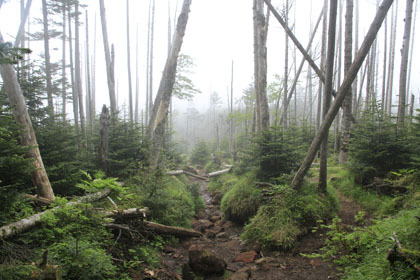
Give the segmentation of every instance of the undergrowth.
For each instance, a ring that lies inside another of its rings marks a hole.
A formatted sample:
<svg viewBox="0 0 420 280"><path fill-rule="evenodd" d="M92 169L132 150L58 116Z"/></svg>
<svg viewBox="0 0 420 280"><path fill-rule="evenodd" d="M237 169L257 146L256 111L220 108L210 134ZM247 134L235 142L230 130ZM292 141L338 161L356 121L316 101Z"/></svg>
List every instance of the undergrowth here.
<svg viewBox="0 0 420 280"><path fill-rule="evenodd" d="M337 201L333 191L329 187L326 195L318 193L317 188L313 185L306 185L298 191L293 190L288 186L276 186L273 190L275 195L270 202L260 207L257 213L245 227L244 232L240 237L248 243L258 243L265 247L276 248L286 250L293 248L298 238L306 233L315 225L318 220L331 218L337 209Z"/></svg>

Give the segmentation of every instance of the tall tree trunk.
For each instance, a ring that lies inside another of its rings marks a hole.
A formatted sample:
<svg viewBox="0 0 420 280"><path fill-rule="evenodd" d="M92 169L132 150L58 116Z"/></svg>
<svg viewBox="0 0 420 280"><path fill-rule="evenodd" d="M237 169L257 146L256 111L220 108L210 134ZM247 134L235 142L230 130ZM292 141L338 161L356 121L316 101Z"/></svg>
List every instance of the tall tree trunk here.
<svg viewBox="0 0 420 280"><path fill-rule="evenodd" d="M73 110L75 126L76 134L79 135L79 124L78 95L77 86L75 81L75 77L73 54L73 43L72 32L71 11L71 6L69 3L68 8L68 16L69 38L69 42L70 62L71 84L72 88L73 106Z"/></svg>
<svg viewBox="0 0 420 280"><path fill-rule="evenodd" d="M391 34L390 43L391 41L390 50L390 57L388 69L387 86L387 90L386 94L387 98L387 108L386 108L388 116L391 117L392 111L393 90L394 70L395 58L396 38L396 34L398 18L398 3L396 3L393 8L392 14L393 14L391 21Z"/></svg>
<svg viewBox="0 0 420 280"><path fill-rule="evenodd" d="M327 133L335 117L339 110L341 105L365 59L374 41L388 11L394 0L384 0L380 7L358 52L358 54L349 69L335 99L323 121L320 128L312 142L311 146L304 160L292 181L291 187L295 189L299 189L303 182L304 177L309 169L323 140L326 139Z"/></svg>
<svg viewBox="0 0 420 280"><path fill-rule="evenodd" d="M234 63L232 59L231 75L231 79L230 98L230 120L229 124L230 140L230 153L234 152L233 151L233 117L232 119L233 111L233 91L234 67Z"/></svg>
<svg viewBox="0 0 420 280"><path fill-rule="evenodd" d="M151 27L150 42L150 51L149 56L150 54L149 63L149 114L153 113L152 112L153 104L153 74L154 46L154 34L155 14L155 0L153 0L152 11Z"/></svg>
<svg viewBox="0 0 420 280"><path fill-rule="evenodd" d="M116 116L117 112L116 96L115 89L115 83L113 63L111 56L108 37L107 28L106 16L105 11L104 0L99 0L100 6L101 23L102 27L103 39L105 56L107 75L108 86L109 92L111 112L111 117L113 118Z"/></svg>
<svg viewBox="0 0 420 280"><path fill-rule="evenodd" d="M103 105L102 111L100 117L100 134L99 155L99 159L102 170L106 173L108 172L108 165L109 143L109 132L110 118L109 109L105 106L107 105Z"/></svg>
<svg viewBox="0 0 420 280"><path fill-rule="evenodd" d="M126 10L127 24L126 29L127 27L127 62L128 78L129 98L129 112L130 120L132 123L134 119L133 116L133 99L132 86L131 65L131 61L130 40L130 28L129 19L130 21L129 12L129 0L126 0L126 5L127 9Z"/></svg>
<svg viewBox="0 0 420 280"><path fill-rule="evenodd" d="M388 23L387 21L388 17L385 18L384 29L384 48L383 67L383 71L382 88L381 107L381 112L382 116L385 116L386 100L386 82L387 66L386 68L387 63L387 59L388 53L387 54L388 43L387 45L388 39Z"/></svg>
<svg viewBox="0 0 420 280"><path fill-rule="evenodd" d="M93 130L95 114L93 107L92 89L91 82L91 74L90 76L91 70L90 65L89 34L88 13L86 10L86 74L87 78L86 89L87 94L86 95L87 99L86 106L86 115L89 121L90 135L93 136Z"/></svg>
<svg viewBox="0 0 420 280"><path fill-rule="evenodd" d="M325 70L326 51L327 45L327 40L328 24L327 26L328 20L328 0L324 0L324 4L323 13L324 11L323 20L323 24L321 48L321 68L324 72ZM322 107L322 99L324 86L321 82L319 83L318 94L317 112L316 121L316 131L318 131L320 127L321 123Z"/></svg>
<svg viewBox="0 0 420 280"><path fill-rule="evenodd" d="M355 24L354 29L355 27L354 48L354 56L357 56L357 54L359 46L359 0L355 0ZM358 83L358 75L357 75L354 82L352 87L353 89L352 111L352 115L357 118L357 108L358 110L357 103Z"/></svg>
<svg viewBox="0 0 420 280"><path fill-rule="evenodd" d="M339 15L338 13L339 18L338 29L339 27L338 35L338 39L336 47L336 55L335 53L336 58L335 62L336 66L334 68L334 70L335 68L333 82L335 78L336 85L337 83L337 88L339 88L341 82L342 58L342 32L343 34L342 27L342 21L343 7L344 5L343 1L345 0L340 0L338 1L339 7ZM335 154L339 152L340 139L339 134L341 119L341 112L339 112L336 117L335 121L334 122L334 152Z"/></svg>
<svg viewBox="0 0 420 280"><path fill-rule="evenodd" d="M46 84L48 104L48 112L50 117L53 118L54 113L53 96L51 66L50 58L49 43L49 37L48 18L47 5L46 0L42 0L43 25L44 48L45 61L46 79Z"/></svg>
<svg viewBox="0 0 420 280"><path fill-rule="evenodd" d="M339 163L342 164L347 161L347 153L348 145L350 141L351 118L352 108L352 99L353 90L350 88L343 102L343 112L342 131L340 151L339 158ZM345 36L344 59L344 70L345 76L350 68L352 60L352 54L353 48L352 44L353 38L353 0L346 0L345 30Z"/></svg>
<svg viewBox="0 0 420 280"><path fill-rule="evenodd" d="M150 88L149 84L150 82L150 70L149 72L150 66L150 39L151 27L150 29L151 23L151 22L152 0L149 0L148 22L148 23L147 30L147 54L146 61L147 59L146 72L146 95L145 114L146 114L145 121L148 125L149 121L149 115L151 114L149 106L149 101L150 93L149 95Z"/></svg>
<svg viewBox="0 0 420 280"><path fill-rule="evenodd" d="M138 24L136 27L136 85L135 104L135 112L134 116L135 120L135 123L138 124L139 120L139 70L138 66L139 62L138 58L139 58L138 37Z"/></svg>
<svg viewBox="0 0 420 280"><path fill-rule="evenodd" d="M403 43L402 50L401 65L400 69L399 92L399 101L397 121L398 126L401 130L403 128L404 124L406 105L406 100L407 78L407 73L410 43L411 33L412 18L413 2L415 0L407 0L406 5L405 23Z"/></svg>
<svg viewBox="0 0 420 280"><path fill-rule="evenodd" d="M324 90L323 97L323 122L325 122L327 114L328 109L329 109L332 97L333 82L334 66L335 33L336 29L337 5L337 0L330 0L329 17L328 38L328 42L326 62L326 73ZM322 192L326 192L327 182L327 168L328 146L328 130L327 130L324 137L321 145L320 160L319 184L319 188Z"/></svg>
<svg viewBox="0 0 420 280"><path fill-rule="evenodd" d="M85 141L84 144L85 145L87 144L86 125L84 110L83 101L83 95L82 86L81 71L80 48L79 24L79 5L76 1L75 8L75 79L77 90L79 105L79 111L81 127L83 140Z"/></svg>
<svg viewBox="0 0 420 280"><path fill-rule="evenodd" d="M67 94L66 89L67 91L66 84L67 80L66 79L66 35L66 13L67 3L63 0L62 7L62 15L63 19L62 26L62 85L62 89L61 93L62 97L62 107L63 105L62 112L62 116L64 122L66 119L66 112Z"/></svg>
<svg viewBox="0 0 420 280"><path fill-rule="evenodd" d="M283 122L283 128L287 128L288 124L287 113L288 106L287 102L288 90L288 58L289 54L288 52L289 46L288 42L289 38L288 34L285 31L285 51L284 70L283 93L283 117L284 115ZM284 9L284 20L286 25L288 26L289 1L287 0Z"/></svg>
<svg viewBox="0 0 420 280"><path fill-rule="evenodd" d="M411 44L410 51L409 64L407 82L407 87L406 92L407 90L406 100L408 100L410 95L411 76L412 68L412 60L414 50L415 32L416 23L417 13L417 6L418 2L417 0L414 9L414 16L412 26Z"/></svg>
<svg viewBox="0 0 420 280"><path fill-rule="evenodd" d="M3 81L3 85L12 108L15 121L21 128L20 133L22 146L23 145L31 148L27 151L27 157L33 159L32 166L33 164L32 179L34 185L35 185L38 196L50 200L54 200L55 198L51 185L44 167L38 146L36 136L32 126L32 122L28 113L24 97L16 76L15 71L11 65L7 64L0 64L0 73ZM0 32L0 43L4 43L2 35Z"/></svg>
<svg viewBox="0 0 420 280"><path fill-rule="evenodd" d="M267 97L267 50L266 46L268 26L268 16L264 16L263 0L254 0L254 64L255 62L254 69L257 73L254 73L255 87L255 91L258 102L257 103L257 122L261 131L267 131L269 128L269 111Z"/></svg>
<svg viewBox="0 0 420 280"><path fill-rule="evenodd" d="M152 145L152 150L150 158L151 160L151 168L155 170L158 166L160 151L162 146L165 128L165 123L167 119L168 110L172 94L176 74L177 62L186 28L188 20L188 17L192 0L184 0L181 13L180 13L177 24L170 54L167 59L158 91L156 97L152 113L149 124L148 130Z"/></svg>
<svg viewBox="0 0 420 280"><path fill-rule="evenodd" d="M21 17L21 21L19 27L18 32L15 39L14 46L14 47L18 47L24 40L25 29L25 25L29 16L32 0L28 0L24 9Z"/></svg>

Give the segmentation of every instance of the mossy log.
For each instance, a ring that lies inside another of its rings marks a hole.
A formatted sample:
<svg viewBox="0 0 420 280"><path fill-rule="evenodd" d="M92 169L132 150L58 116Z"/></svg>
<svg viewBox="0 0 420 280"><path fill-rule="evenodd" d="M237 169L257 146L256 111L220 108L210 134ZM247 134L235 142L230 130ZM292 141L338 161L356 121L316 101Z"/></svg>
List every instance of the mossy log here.
<svg viewBox="0 0 420 280"><path fill-rule="evenodd" d="M36 226L41 220L42 216L55 211L61 207L54 207L56 208L49 209L31 216L5 226L0 227L0 239L6 239L28 230ZM99 200L105 197L110 193L110 189L104 189L104 190L96 193L90 194L86 196L82 197L77 200L73 201L67 203L66 206L74 205L82 203L87 203Z"/></svg>
<svg viewBox="0 0 420 280"><path fill-rule="evenodd" d="M393 265L396 261L403 262L409 265L415 270L419 273L420 273L420 266L417 264L420 258L420 252L412 251L407 250L403 248L400 242L396 233L394 231L393 236L393 238L395 242L394 246L389 250L387 256L387 260Z"/></svg>
<svg viewBox="0 0 420 280"><path fill-rule="evenodd" d="M378 194L391 196L393 195L406 193L409 190L405 187L401 186L395 186L377 178L375 178L373 182L371 184L365 185L363 187L364 189L376 191Z"/></svg>

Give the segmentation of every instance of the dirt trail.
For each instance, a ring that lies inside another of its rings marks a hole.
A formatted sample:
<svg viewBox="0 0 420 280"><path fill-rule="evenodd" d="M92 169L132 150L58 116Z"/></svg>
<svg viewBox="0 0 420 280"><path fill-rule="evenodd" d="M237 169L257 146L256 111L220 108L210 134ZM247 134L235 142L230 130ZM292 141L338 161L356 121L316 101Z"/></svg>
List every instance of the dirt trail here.
<svg viewBox="0 0 420 280"><path fill-rule="evenodd" d="M324 240L320 232L311 233L303 237L291 252L283 252L262 250L256 246L248 247L240 240L239 236L242 231L242 227L234 225L230 222L223 219L223 215L220 210L220 198L211 196L207 189L208 182L197 180L195 181L201 184L201 191L207 207L193 219L192 224L194 229L202 231L204 235L202 238L194 238L181 241L177 247L165 247L162 258L162 265L158 279L195 279L182 276L182 268L188 266L188 249L192 247L209 250L226 261L227 265L227 272L231 275L229 279L237 280L256 279L263 279L267 280L282 279L298 280L305 279L338 279L337 272L335 268L320 259L311 259L301 256L301 254L318 253L323 244ZM339 216L345 225L354 225L354 216L361 208L338 193L341 205ZM206 279L227 279L223 277L207 277ZM243 258L240 262L238 258Z"/></svg>

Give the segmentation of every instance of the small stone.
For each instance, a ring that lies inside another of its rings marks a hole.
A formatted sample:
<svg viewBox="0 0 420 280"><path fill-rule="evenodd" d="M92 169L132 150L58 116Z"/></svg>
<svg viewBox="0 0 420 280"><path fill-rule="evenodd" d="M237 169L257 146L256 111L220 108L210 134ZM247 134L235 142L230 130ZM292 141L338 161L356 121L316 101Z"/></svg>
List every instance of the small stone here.
<svg viewBox="0 0 420 280"><path fill-rule="evenodd" d="M236 262L242 262L249 263L253 263L257 254L256 252L252 250L253 251L249 251L242 253L238 254L235 259Z"/></svg>
<svg viewBox="0 0 420 280"><path fill-rule="evenodd" d="M217 221L221 219L221 217L216 215L213 216L208 219L214 223Z"/></svg>
<svg viewBox="0 0 420 280"><path fill-rule="evenodd" d="M261 258L255 261L255 264L259 265L261 264L273 262L276 260L274 258L266 257L262 258Z"/></svg>
<svg viewBox="0 0 420 280"><path fill-rule="evenodd" d="M224 224L224 228L227 229L232 227L233 226L231 222L229 221L225 221Z"/></svg>
<svg viewBox="0 0 420 280"><path fill-rule="evenodd" d="M220 233L216 234L216 237L222 239L227 239L228 237L226 233L227 232L218 232Z"/></svg>

